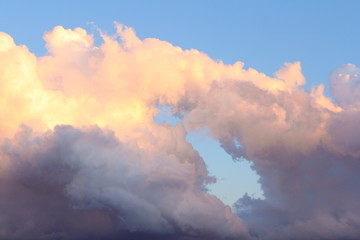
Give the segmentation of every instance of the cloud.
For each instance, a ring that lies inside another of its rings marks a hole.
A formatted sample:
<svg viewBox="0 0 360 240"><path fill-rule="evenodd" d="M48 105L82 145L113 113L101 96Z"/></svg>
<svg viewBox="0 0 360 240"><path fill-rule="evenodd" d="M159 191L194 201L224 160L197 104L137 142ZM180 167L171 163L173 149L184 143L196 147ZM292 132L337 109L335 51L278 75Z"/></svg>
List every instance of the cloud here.
<svg viewBox="0 0 360 240"><path fill-rule="evenodd" d="M143 149L130 142L120 142L111 131L93 127L78 129L68 126L58 126L54 130L41 134L33 133L29 127L23 127L13 140L6 139L1 147L2 160L8 162L1 167L1 188L2 196L0 203L2 207L0 238L30 239L35 238L53 239L57 237L67 239L109 237L121 236L129 232L143 232L161 236L172 235L199 237L209 235L220 237L245 236L245 231L240 220L233 215L229 207L224 205L216 198L201 190L208 179L197 172L199 168L204 168L198 154L186 143L181 147L187 152L178 152L179 148L163 152ZM176 132L172 132L172 137L182 139L183 135L178 136Z"/></svg>
<svg viewBox="0 0 360 240"><path fill-rule="evenodd" d="M200 100L195 108L188 113L185 123L191 129L208 128L212 137L219 140L225 150L235 159L245 158L253 163L253 168L259 176L265 199L254 199L246 195L239 199L234 207L245 224L251 236L258 239L357 239L360 233L358 230L360 225L359 212L360 207L358 201L360 194L358 187L360 173L358 137L359 110L357 101L353 100L350 93L351 104L344 108L340 108L323 96L321 86L309 94L296 85L290 84L286 90L274 92L266 91L251 83L246 83L235 80L214 83L209 93Z"/></svg>
<svg viewBox="0 0 360 240"><path fill-rule="evenodd" d="M2 102L4 107L1 111L12 116L3 117L4 122L2 136L12 136L22 122L40 130L51 128L58 124L70 124L76 126L95 124L102 126L110 126L115 132L126 131L144 123L152 124L152 119L158 113L157 104L178 105L179 102L196 103L197 99L208 92L212 81L221 81L225 79L236 79L243 82L251 82L261 89L268 91L277 91L286 88L285 81L269 77L253 69L244 70L242 63L238 62L232 65L227 65L212 60L205 54L193 49L189 50L183 50L168 43L157 39L138 39L133 30L117 23L117 33L113 36L102 35L104 43L99 46L94 45L93 37L80 28L72 30L58 26L44 35L49 55L41 57L36 57L24 46L15 46L10 36L3 33L2 41L12 47L1 52L3 93ZM15 104L18 111L13 111L9 106Z"/></svg>
<svg viewBox="0 0 360 240"><path fill-rule="evenodd" d="M1 153L1 176L4 180L3 191L8 197L2 201L9 211L3 218L1 236L5 238L74 238L126 236L130 238L150 234L156 237L174 238L182 237L199 238L212 236L218 238L248 236L241 222L220 200L206 192L206 184L215 181L208 174L204 161L185 139L186 131L180 123L176 126L158 125L153 119L158 111L157 104L174 104L184 97L185 93L197 97L198 93L192 91L205 80L203 70L215 75L219 71L225 71L228 67L213 61L205 55L195 50L185 51L168 43L155 39L139 40L132 29L117 24L117 34L113 36L102 35L104 42L101 46L93 46L93 37L80 28L72 30L59 26L44 35L49 55L37 58L24 46L16 46L9 35L3 34L1 40L6 43L0 53L2 90L0 114L1 126L0 137L4 140ZM30 199L13 203L15 198ZM27 128L18 130L21 124L26 124ZM212 65L221 70L212 71Z"/></svg>
<svg viewBox="0 0 360 240"><path fill-rule="evenodd" d="M354 104L360 100L360 69L353 64L346 64L337 68L331 73L330 80L330 90L337 103L341 106L344 107Z"/></svg>
<svg viewBox="0 0 360 240"><path fill-rule="evenodd" d="M331 90L336 103L324 95L324 85L314 86L310 93L301 87L306 83L299 62L287 63L271 77L251 68L246 69L240 61L229 66L211 59L205 54L193 49L185 50L158 39L139 39L132 28L116 23L116 33L112 36L100 33L103 43L98 46L94 44L94 37L81 28L69 29L58 26L44 34L48 55L37 57L24 46L17 46L11 36L0 33L0 179L0 211L0 238L13 239L141 239L356 239L360 237L359 226L359 161L358 131L359 109L357 81L358 68L354 65L345 65L335 70L330 79ZM235 159L249 159L258 174L265 199L253 199L245 194L235 205L236 215L216 197L206 192L206 186L216 180L208 174L204 161L185 139L187 131L196 131L207 128L211 137L220 141L222 147ZM155 123L154 118L159 112L158 105L166 106L183 119L175 126Z"/></svg>

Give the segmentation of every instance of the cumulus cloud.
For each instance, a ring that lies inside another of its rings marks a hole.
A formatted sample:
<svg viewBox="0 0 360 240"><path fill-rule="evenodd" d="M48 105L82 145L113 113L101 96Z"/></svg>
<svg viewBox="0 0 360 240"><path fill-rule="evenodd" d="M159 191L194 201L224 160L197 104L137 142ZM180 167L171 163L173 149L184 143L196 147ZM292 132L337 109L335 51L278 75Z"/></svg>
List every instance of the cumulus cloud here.
<svg viewBox="0 0 360 240"><path fill-rule="evenodd" d="M204 54L194 50L185 51L157 39L139 40L132 29L118 24L116 36L103 35L104 43L100 46L93 46L93 37L80 28L72 30L59 26L44 35L49 55L37 58L24 46L17 46L9 35L1 33L1 41L5 43L0 52L2 93L0 113L2 122L0 136L4 141L1 153L1 173L5 183L3 192L9 196L3 200L6 207L17 196L30 201L16 204L3 219L2 238L50 238L59 234L60 238L78 238L74 231L79 230L80 237L99 236L112 237L129 232L128 238L143 233L169 237L186 236L194 238L211 237L221 238L246 237L247 233L241 221L220 200L206 192L206 184L215 181L208 174L204 161L185 139L186 130L180 123L176 126L158 125L153 119L158 111L158 104L175 104L186 96L194 102L207 79L203 74L214 75L227 73L228 66L213 61ZM50 227L45 221L53 215L55 220ZM21 124L26 124L30 130L17 130ZM38 198L38 191L46 193L44 199ZM80 219L89 217L93 219L87 224ZM11 217L9 213L18 208L18 214ZM72 222L71 226L58 224L63 221ZM62 207L50 210L57 202ZM97 214L101 222L98 228L92 226L98 224ZM45 216L37 221L37 214ZM101 129L111 129L112 134L107 132ZM67 123L69 127L56 127ZM98 126L88 129L82 126ZM55 192L46 192L53 187ZM27 214L24 208L31 209ZM29 229L23 226L31 224Z"/></svg>
<svg viewBox="0 0 360 240"><path fill-rule="evenodd" d="M330 90L337 103L341 106L344 107L354 104L360 100L360 69L353 64L346 64L337 68L331 73L330 80Z"/></svg>
<svg viewBox="0 0 360 240"><path fill-rule="evenodd" d="M36 56L24 46L17 46L9 35L0 32L0 180L0 238L9 239L193 239L359 239L360 212L358 183L360 174L358 137L359 109L358 68L354 65L345 65L335 70L330 79L330 87L336 103L324 95L324 85L314 86L310 93L301 88L306 82L299 62L287 63L271 77L251 68L245 69L242 62L226 65L196 50L184 50L159 39L139 39L132 28L116 23L116 33L111 36L100 33L104 43L98 46L94 44L94 37L81 28L69 29L58 26L43 35L49 53L45 56ZM237 216L218 199L206 192L206 185L216 180L208 174L204 161L185 139L187 131L196 131L207 128L211 137L219 141L224 149L235 159L246 159L252 162L264 192L264 199L253 199L245 194L234 206ZM159 112L158 105L168 106L182 121L175 126L155 123L154 118Z"/></svg>
<svg viewBox="0 0 360 240"><path fill-rule="evenodd" d="M110 237L121 236L129 232L145 232L163 235L204 236L211 235L221 237L245 236L245 231L240 220L233 215L229 207L224 205L221 201L201 190L208 179L197 170L204 167L198 155L187 143L164 152L142 149L135 143L119 141L111 131L93 127L78 129L68 126L57 126L55 130L40 134L33 133L29 127L23 127L12 140L6 139L0 148L3 164L1 170L1 195L0 204L2 208L0 238L30 239L35 238L53 239L57 237L67 239ZM171 130L173 140L185 137L179 129Z"/></svg>
<svg viewBox="0 0 360 240"><path fill-rule="evenodd" d="M354 96L359 93L353 87L354 81L331 86L334 91L352 90L339 101L347 101L347 105L337 106L323 95L323 86L316 87L310 94L292 83L283 91L271 92L260 89L252 83L246 83L235 80L230 80L214 84L209 92L188 115L184 122L192 129L208 127L213 138L219 140L226 151L235 159L244 157L252 161L254 170L259 174L265 199L253 199L245 194L234 206L240 218L244 221L251 236L258 239L357 239L360 233L359 204L357 200L360 196L358 185L360 181L358 133L359 125L359 112L358 103ZM299 73L293 75L302 78Z"/></svg>

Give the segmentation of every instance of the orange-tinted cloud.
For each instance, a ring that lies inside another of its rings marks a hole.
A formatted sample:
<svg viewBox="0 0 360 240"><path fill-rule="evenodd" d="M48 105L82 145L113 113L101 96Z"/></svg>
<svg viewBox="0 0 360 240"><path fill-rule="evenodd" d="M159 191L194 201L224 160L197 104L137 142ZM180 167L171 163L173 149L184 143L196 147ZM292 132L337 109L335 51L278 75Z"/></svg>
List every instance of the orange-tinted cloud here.
<svg viewBox="0 0 360 240"><path fill-rule="evenodd" d="M349 221L358 226L360 221L350 213L352 209L360 209L357 199L360 195L356 187L360 168L358 164L359 151L357 132L359 115L356 65L348 65L336 70L331 79L331 89L340 107L324 94L324 85L315 86L310 94L301 87L306 83L299 62L287 63L271 77L251 68L245 70L242 62L229 65L211 59L205 54L193 49L184 50L160 39L139 39L132 28L116 23L116 34L110 36L100 33L103 43L98 46L94 44L94 37L81 28L68 29L58 26L44 35L49 55L37 57L24 46L17 46L9 35L0 32L0 138L2 142L0 150L0 191L8 195L0 201L0 206L6 206L7 212L0 220L0 237L62 237L75 231L70 225L57 223L76 219L76 225L83 230L77 236L84 238L88 228L94 230L96 236L125 236L129 231L151 233L157 236L191 236L205 239L209 236L243 238L259 236L264 239L288 239L290 231L299 236L305 232L307 238L330 238L324 232L332 229L337 237L359 237ZM204 161L185 139L187 132L203 128L208 128L210 133L234 159L245 158L252 161L261 181L265 197L261 200L245 196L235 205L240 219L217 198L206 192L206 185L214 181L209 175ZM159 111L157 105L169 105L173 112L185 118L175 126L157 124L153 119ZM86 217L99 217L98 228L95 220L80 224ZM48 224L49 216L56 216L55 225ZM13 198L30 199L12 204ZM329 190L329 183L338 195ZM14 228L18 230L16 236L11 232ZM21 221L21 228L13 223Z"/></svg>

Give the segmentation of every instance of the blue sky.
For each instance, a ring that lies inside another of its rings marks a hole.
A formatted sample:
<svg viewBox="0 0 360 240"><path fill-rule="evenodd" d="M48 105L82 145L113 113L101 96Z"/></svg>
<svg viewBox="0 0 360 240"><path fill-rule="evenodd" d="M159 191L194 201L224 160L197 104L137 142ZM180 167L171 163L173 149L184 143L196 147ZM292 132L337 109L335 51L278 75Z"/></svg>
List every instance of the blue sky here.
<svg viewBox="0 0 360 240"><path fill-rule="evenodd" d="M8 1L0 0L0 31L10 34L18 44L26 44L38 57L46 53L42 34L57 25L62 25L67 28L82 27L96 34L94 26L88 23L92 22L104 31L110 33L114 32L113 22L116 21L134 28L140 38L152 37L161 39L186 49L194 48L206 53L213 59L219 59L228 64L238 61L244 62L246 67L250 67L270 75L281 67L284 62L301 61L304 74L308 82L306 88L322 83L327 84L329 75L334 68L345 63L360 65L358 55L360 48L360 33L357 27L360 22L359 11L360 1L187 1L58 1ZM255 196L261 196L261 192L256 182L256 175L251 171L248 162L233 162L215 142L205 137L194 134L189 139L208 163L210 172L218 177L219 182L210 189L229 205L246 192Z"/></svg>

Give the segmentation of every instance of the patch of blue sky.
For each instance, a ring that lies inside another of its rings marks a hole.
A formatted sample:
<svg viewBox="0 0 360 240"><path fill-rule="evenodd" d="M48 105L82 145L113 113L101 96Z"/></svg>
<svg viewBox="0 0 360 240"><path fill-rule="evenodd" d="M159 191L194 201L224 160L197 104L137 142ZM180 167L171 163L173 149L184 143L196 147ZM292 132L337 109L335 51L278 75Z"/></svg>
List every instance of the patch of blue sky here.
<svg viewBox="0 0 360 240"><path fill-rule="evenodd" d="M226 153L221 147L219 142L212 139L208 135L206 129L198 132L188 132L186 138L199 153L204 160L207 166L210 175L216 177L217 181L214 183L207 186L210 194L213 194L223 201L227 205L231 206L241 197L246 193L250 196L257 198L263 198L263 193L260 185L258 182L259 177L251 167L251 163L245 159L234 161L229 154ZM165 122L173 126L182 120L173 115L171 107L158 105L158 109L160 110L158 115L154 119L157 123L162 124Z"/></svg>

